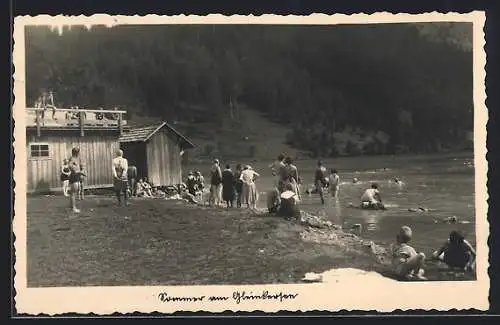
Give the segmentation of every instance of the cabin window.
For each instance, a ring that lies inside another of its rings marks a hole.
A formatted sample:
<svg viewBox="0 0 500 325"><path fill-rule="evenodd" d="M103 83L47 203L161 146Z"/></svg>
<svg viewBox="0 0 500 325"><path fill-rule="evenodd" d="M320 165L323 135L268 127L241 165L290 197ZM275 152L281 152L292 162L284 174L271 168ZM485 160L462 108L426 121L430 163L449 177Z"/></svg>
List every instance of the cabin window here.
<svg viewBox="0 0 500 325"><path fill-rule="evenodd" d="M44 158L49 157L49 145L47 144L31 144L30 147L30 156L33 158Z"/></svg>

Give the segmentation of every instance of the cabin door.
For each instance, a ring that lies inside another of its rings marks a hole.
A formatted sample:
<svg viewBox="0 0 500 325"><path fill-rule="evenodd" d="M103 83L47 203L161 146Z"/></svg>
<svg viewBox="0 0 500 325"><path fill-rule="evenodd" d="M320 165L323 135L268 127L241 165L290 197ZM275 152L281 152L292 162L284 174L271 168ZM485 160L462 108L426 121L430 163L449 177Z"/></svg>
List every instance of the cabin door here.
<svg viewBox="0 0 500 325"><path fill-rule="evenodd" d="M136 143L122 143L120 148L124 151L124 156L128 161L129 165L133 165L137 167L138 175L138 179L142 178L143 179L148 176L147 158L146 149L146 144L141 142Z"/></svg>

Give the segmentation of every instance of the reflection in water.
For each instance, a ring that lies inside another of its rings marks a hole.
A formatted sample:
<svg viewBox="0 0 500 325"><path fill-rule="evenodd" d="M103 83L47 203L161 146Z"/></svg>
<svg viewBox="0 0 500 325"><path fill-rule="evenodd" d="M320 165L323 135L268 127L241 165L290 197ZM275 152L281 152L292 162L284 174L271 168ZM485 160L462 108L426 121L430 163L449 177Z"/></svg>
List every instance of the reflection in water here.
<svg viewBox="0 0 500 325"><path fill-rule="evenodd" d="M366 225L366 230L369 231L377 231L379 227L378 224L378 219L376 215L372 213L366 217L366 221L365 222L367 226Z"/></svg>

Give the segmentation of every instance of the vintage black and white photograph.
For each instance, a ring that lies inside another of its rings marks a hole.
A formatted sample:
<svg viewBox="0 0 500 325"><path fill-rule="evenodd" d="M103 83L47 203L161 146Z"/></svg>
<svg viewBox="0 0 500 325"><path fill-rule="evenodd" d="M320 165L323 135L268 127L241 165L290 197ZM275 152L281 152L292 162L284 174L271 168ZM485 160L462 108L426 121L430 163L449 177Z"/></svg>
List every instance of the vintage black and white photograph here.
<svg viewBox="0 0 500 325"><path fill-rule="evenodd" d="M408 292L417 282L419 295L462 294L464 304L476 307L487 302L487 247L485 138L484 63L482 26L476 27L473 13L467 19L447 19L441 19L332 23L263 23L241 20L205 21L146 24L147 18L109 25L85 16L86 21L56 24L56 18L21 24L16 74L16 198L25 196L24 211L16 210L17 283L28 290L62 288L66 290L88 288L149 287L154 302L151 312L173 300L178 309L204 310L198 302L223 301L206 309L221 307L227 299L243 310L270 300L281 308L309 309L305 292L338 284L369 297L377 297L384 289ZM228 286L228 293L197 292L208 286ZM196 291L174 291L165 289L180 286ZM474 298L473 286L486 296ZM427 306L438 309L442 300Z"/></svg>

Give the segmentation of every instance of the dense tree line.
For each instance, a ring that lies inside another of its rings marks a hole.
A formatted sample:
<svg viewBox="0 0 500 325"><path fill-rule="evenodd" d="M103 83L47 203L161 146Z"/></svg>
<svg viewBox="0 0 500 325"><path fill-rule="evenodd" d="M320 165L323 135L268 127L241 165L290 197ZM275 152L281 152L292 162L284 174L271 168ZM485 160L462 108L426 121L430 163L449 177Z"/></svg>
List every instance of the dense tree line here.
<svg viewBox="0 0 500 325"><path fill-rule="evenodd" d="M290 130L287 140L292 146L323 156L350 154L390 153L397 151L424 152L464 146L465 132L473 131L471 24L408 24L316 26L200 25L92 27L89 31L84 27L66 28L62 34L45 27L28 28L26 40L27 75L27 102L32 103L43 89L52 89L61 105L98 106L123 106L133 114L160 116L165 119L196 123L200 121L217 123L223 118L238 119L238 108L245 107L263 112L271 119L288 126Z"/></svg>

